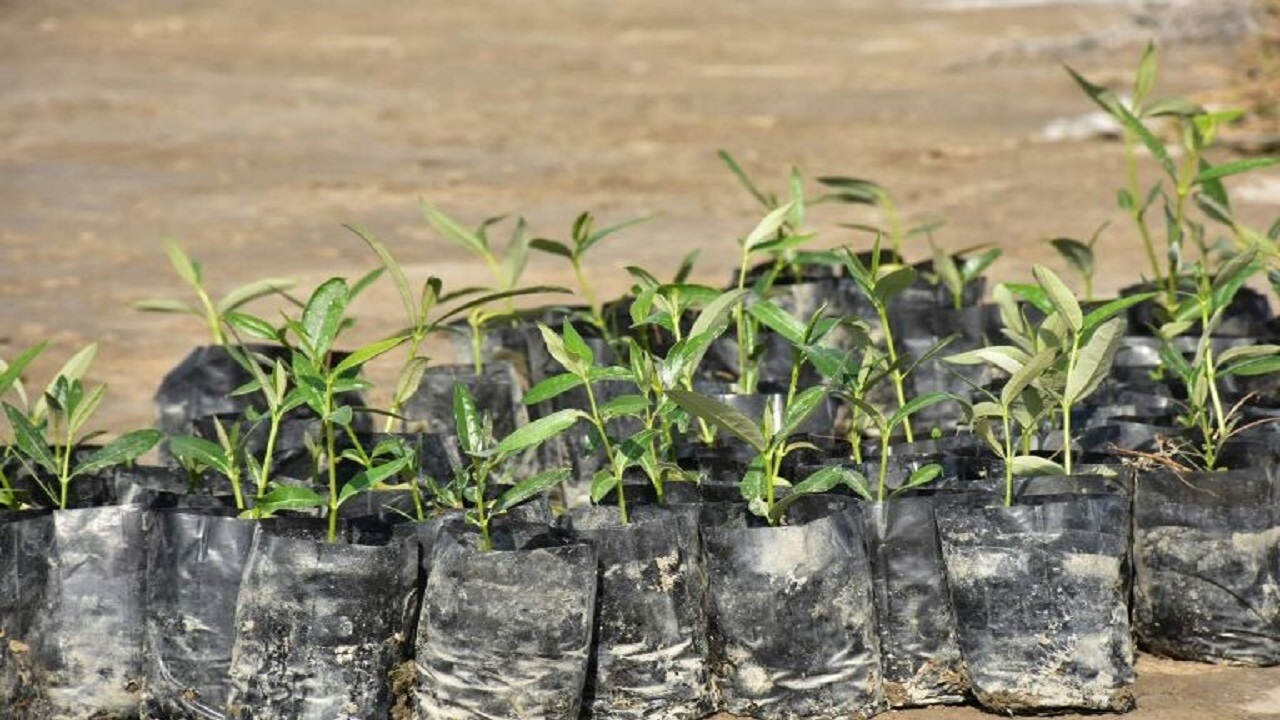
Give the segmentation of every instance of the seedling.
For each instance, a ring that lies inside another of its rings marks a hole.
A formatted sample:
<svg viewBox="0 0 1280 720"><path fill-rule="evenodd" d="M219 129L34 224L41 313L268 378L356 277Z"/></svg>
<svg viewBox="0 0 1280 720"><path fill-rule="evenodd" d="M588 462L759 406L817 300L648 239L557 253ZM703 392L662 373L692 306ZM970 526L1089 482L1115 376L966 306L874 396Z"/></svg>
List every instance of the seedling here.
<svg viewBox="0 0 1280 720"><path fill-rule="evenodd" d="M489 552L493 547L490 528L493 519L504 514L512 508L546 491L567 479L570 471L566 468L552 469L515 482L513 486L495 498L489 498L488 488L495 475L509 461L564 432L582 417L581 411L569 409L558 411L520 427L499 441L493 438L491 424L481 415L469 390L460 383L454 383L454 415L459 443L469 462L452 488L469 506L464 518L480 530L480 550Z"/></svg>
<svg viewBox="0 0 1280 720"><path fill-rule="evenodd" d="M582 212L575 220L572 226L569 242L565 242L544 238L533 239L530 243L529 248L561 257L569 261L579 288L587 302L590 311L589 319L607 338L612 334L603 315L603 307L585 273L582 265L585 254L603 240L629 227L648 221L650 216L630 220L597 230L594 226L594 218L590 213Z"/></svg>
<svg viewBox="0 0 1280 720"><path fill-rule="evenodd" d="M174 299L152 299L135 302L132 307L143 311L188 314L203 318L211 335L212 344L220 346L227 345L228 338L224 329L226 316L253 300L275 294L283 295L296 284L295 280L284 278L268 278L252 282L233 289L215 302L204 284L203 272L200 263L192 260L176 242L167 239L165 249L174 271L196 294L198 305Z"/></svg>
<svg viewBox="0 0 1280 720"><path fill-rule="evenodd" d="M385 430L390 433L406 402L417 392L431 360L422 353L424 343L429 336L447 328L450 321L465 313L481 313L470 317L477 322L472 327L478 333L486 322L483 308L495 302L523 295L566 291L560 288L545 286L506 289L498 292L488 292L482 288L468 287L445 293L441 279L433 276L426 280L416 295L403 268L386 245L366 231L352 226L346 226L355 234L378 256L386 273L393 281L405 311L409 326L395 335L406 337L406 359L400 370L387 414ZM480 344L473 346L477 374L481 368ZM463 298L467 301L445 310L440 307ZM473 239L479 243L484 235L476 235Z"/></svg>
<svg viewBox="0 0 1280 720"><path fill-rule="evenodd" d="M1216 277L1210 278L1200 264L1194 265L1195 293L1184 297L1174 313L1173 320L1160 328L1159 335L1165 342L1161 352L1162 360L1184 386L1187 396L1179 422L1196 431L1199 447L1192 453L1205 469L1216 469L1224 446L1229 439L1247 426L1240 426L1242 406L1247 396L1229 408L1224 402L1220 388L1221 381L1230 376L1256 376L1280 371L1280 346L1269 344L1240 346L1215 354L1213 336L1234 296L1245 283L1260 271L1256 250L1250 249L1237 255L1221 267ZM1169 342L1197 323L1201 328L1193 356L1188 360Z"/></svg>
<svg viewBox="0 0 1280 720"><path fill-rule="evenodd" d="M1193 219L1189 211L1194 205L1205 217L1229 228L1240 248L1268 246L1261 235L1236 220L1223 183L1225 178L1278 164L1276 158L1251 158L1214 166L1205 157L1205 151L1215 141L1219 128L1241 117L1239 111L1213 112L1180 98L1151 100L1157 77L1158 65L1155 44L1148 44L1139 63L1131 99L1127 104L1109 90L1091 83L1071 68L1065 68L1085 94L1122 125L1128 172L1128 185L1117 194L1119 207L1132 219L1142 238L1154 282L1163 289L1163 303L1170 309L1178 304L1179 280L1188 268L1183 247L1188 240L1194 243L1211 276L1216 271L1210 264L1211 251L1203 223ZM1140 182L1137 152L1140 145L1156 160L1166 179L1143 192ZM1165 264L1158 259L1153 230L1147 215L1159 199L1165 224ZM1158 118L1170 118L1178 124L1179 147L1174 151L1160 139L1147 123ZM1163 187L1165 180L1172 186L1172 198Z"/></svg>
<svg viewBox="0 0 1280 720"><path fill-rule="evenodd" d="M71 357L57 374L42 396L28 412L5 401L4 407L21 460L35 480L59 509L67 509L69 487L74 479L131 462L157 445L164 436L159 430L149 429L130 431L83 457L77 452L82 444L97 434L84 431L105 397L106 385L86 386L82 379L96 355L97 344L90 344ZM48 483L49 479L57 483L57 490Z"/></svg>
<svg viewBox="0 0 1280 720"><path fill-rule="evenodd" d="M1095 247L1100 236L1110 222L1105 222L1095 230L1087 243L1071 238L1065 237L1055 238L1049 241L1052 246L1081 278L1084 294L1084 300L1088 302L1094 300Z"/></svg>
<svg viewBox="0 0 1280 720"><path fill-rule="evenodd" d="M784 406L780 423L767 408L761 418L752 418L722 401L698 393L676 388L667 390L672 400L689 413L711 423L748 444L758 454L741 481L741 491L750 512L766 519L771 526L782 522L789 506L804 495L829 491L841 483L855 487L858 479L846 469L838 466L830 466L793 485L780 474L783 461L788 454L802 448L814 448L811 443L790 440L825 399L826 391L821 387L812 387L798 393ZM790 487L785 497L779 497L778 489Z"/></svg>
<svg viewBox="0 0 1280 720"><path fill-rule="evenodd" d="M23 405L27 405L25 389L21 380L22 374L30 363L43 352L48 345L47 341L43 341L21 353L10 363L0 362L0 397L13 390ZM9 478L10 461L15 457L15 446L8 442L0 459L0 506L19 510L23 504L23 500Z"/></svg>

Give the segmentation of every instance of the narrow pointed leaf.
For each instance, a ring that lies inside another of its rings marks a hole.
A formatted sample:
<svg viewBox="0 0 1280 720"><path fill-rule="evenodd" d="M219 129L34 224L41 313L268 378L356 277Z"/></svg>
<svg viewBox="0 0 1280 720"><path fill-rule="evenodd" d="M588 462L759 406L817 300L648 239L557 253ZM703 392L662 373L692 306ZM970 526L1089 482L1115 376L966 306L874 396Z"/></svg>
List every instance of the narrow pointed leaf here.
<svg viewBox="0 0 1280 720"><path fill-rule="evenodd" d="M1012 467L1012 474L1019 477L1038 476L1056 476L1065 474L1065 469L1061 464L1045 458L1023 455L1008 460Z"/></svg>
<svg viewBox="0 0 1280 720"><path fill-rule="evenodd" d="M148 312L157 312L201 315L201 311L189 303L177 300L165 299L147 299L133 302L131 306L137 310Z"/></svg>
<svg viewBox="0 0 1280 720"><path fill-rule="evenodd" d="M175 272L184 282L193 287L200 287L201 279L198 267L185 252L179 244L171 240L165 240L164 245L166 253Z"/></svg>
<svg viewBox="0 0 1280 720"><path fill-rule="evenodd" d="M290 289L296 285L296 281L286 278L265 278L234 289L222 298L216 305L216 310L219 315L235 310L247 303L262 297L283 292Z"/></svg>
<svg viewBox="0 0 1280 720"><path fill-rule="evenodd" d="M777 434L781 437L788 437L798 431L826 398L827 390L821 386L815 386L806 389L795 396L785 409L782 425Z"/></svg>
<svg viewBox="0 0 1280 720"><path fill-rule="evenodd" d="M693 392L678 388L670 388L667 395L682 408L696 417L713 424L746 442L759 452L766 450L766 442L759 428L752 419L722 401Z"/></svg>
<svg viewBox="0 0 1280 720"><path fill-rule="evenodd" d="M576 423L581 416L581 412L573 409L565 409L531 422L517 429L498 443L495 449L495 454L500 457L512 454L539 445L561 433Z"/></svg>
<svg viewBox="0 0 1280 720"><path fill-rule="evenodd" d="M1075 364L1068 377L1063 395L1066 402L1073 404L1090 395L1109 375L1114 358L1123 338L1126 324L1123 318L1114 318L1101 325L1093 331L1085 345L1080 349Z"/></svg>
<svg viewBox="0 0 1280 720"><path fill-rule="evenodd" d="M924 409L943 402L954 400L954 396L945 392L932 392L914 398L895 411L889 420L888 427L890 432L910 417Z"/></svg>
<svg viewBox="0 0 1280 720"><path fill-rule="evenodd" d="M432 204L424 202L422 208L426 220L443 238L459 246L478 254L485 254L489 252L487 245L478 235L462 226Z"/></svg>
<svg viewBox="0 0 1280 720"><path fill-rule="evenodd" d="M793 345L800 345L805 344L805 325L797 318L777 305L764 298L760 298L749 304L747 308L751 315L757 319L767 327L780 335Z"/></svg>
<svg viewBox="0 0 1280 720"><path fill-rule="evenodd" d="M1033 274L1040 286L1046 293L1054 307L1062 316L1073 332L1078 333L1084 327L1083 315L1080 305L1073 293L1059 277L1045 266L1037 264L1033 268Z"/></svg>
<svg viewBox="0 0 1280 720"><path fill-rule="evenodd" d="M133 460L154 448L165 437L161 431L153 429L143 429L127 433L95 451L74 468L74 475L90 475Z"/></svg>
<svg viewBox="0 0 1280 720"><path fill-rule="evenodd" d="M785 222L792 209L792 203L789 202L774 209L766 215L746 237L743 241L744 249L749 252L765 241L772 239Z"/></svg>
<svg viewBox="0 0 1280 720"><path fill-rule="evenodd" d="M325 506L327 501L325 497L306 487L287 485L278 485L267 494L255 502L254 515L267 515L284 510L298 510Z"/></svg>
<svg viewBox="0 0 1280 720"><path fill-rule="evenodd" d="M546 378L535 385L524 394L523 401L527 406L543 402L559 396L564 393L581 386L583 382L583 377L571 373L564 373Z"/></svg>
<svg viewBox="0 0 1280 720"><path fill-rule="evenodd" d="M359 348L353 351L345 357L334 367L333 374L339 375L362 366L368 362L397 347L409 339L405 336L397 336L372 343Z"/></svg>
<svg viewBox="0 0 1280 720"><path fill-rule="evenodd" d="M1273 166L1280 164L1280 158L1262 157L1264 158L1249 158L1220 165L1204 167L1195 177L1193 183L1202 183Z"/></svg>
<svg viewBox="0 0 1280 720"><path fill-rule="evenodd" d="M315 362L323 363L341 329L345 315L348 296L348 288L345 280L334 277L324 282L312 293L303 311L301 322L296 326L301 330L303 343Z"/></svg>
<svg viewBox="0 0 1280 720"><path fill-rule="evenodd" d="M57 464L42 431L38 428L20 411L7 403L4 403L4 411L8 418L13 435L13 439L22 453L47 473L54 475L58 473Z"/></svg>
<svg viewBox="0 0 1280 720"><path fill-rule="evenodd" d="M225 476L229 476L233 473L232 461L220 446L208 440L193 436L177 436L169 439L167 447L169 452L174 456L187 463L195 463L211 469Z"/></svg>
<svg viewBox="0 0 1280 720"><path fill-rule="evenodd" d="M413 456L402 456L358 473L341 488L338 501L339 506L348 499L358 493L375 488L386 480L396 476L413 461Z"/></svg>
<svg viewBox="0 0 1280 720"><path fill-rule="evenodd" d="M466 386L458 381L454 383L453 408L456 434L461 448L466 454L474 456L484 452L485 436L482 417L477 407L474 397Z"/></svg>
<svg viewBox="0 0 1280 720"><path fill-rule="evenodd" d="M493 506L492 513L496 515L504 513L516 506L545 492L568 479L570 475L570 469L561 468L542 472L518 482L499 497Z"/></svg>

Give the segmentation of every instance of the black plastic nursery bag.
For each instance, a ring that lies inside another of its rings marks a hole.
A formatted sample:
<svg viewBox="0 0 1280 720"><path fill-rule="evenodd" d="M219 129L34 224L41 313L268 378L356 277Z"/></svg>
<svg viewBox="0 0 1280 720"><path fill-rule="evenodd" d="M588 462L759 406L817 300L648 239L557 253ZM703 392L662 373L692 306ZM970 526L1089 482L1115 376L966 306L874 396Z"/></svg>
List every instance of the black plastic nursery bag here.
<svg viewBox="0 0 1280 720"><path fill-rule="evenodd" d="M592 542L598 551L600 566L592 660L586 683L584 709L595 718L679 719L704 717L713 709L707 658L706 577L695 514L648 506L632 506L628 524L622 525L616 506L596 506L576 508L568 518L577 536Z"/></svg>
<svg viewBox="0 0 1280 720"><path fill-rule="evenodd" d="M415 646L418 673L417 708L422 720L524 719L577 720L590 648L596 591L597 555L591 544L550 537L543 531L530 537L495 536L495 550L483 552L477 548L478 535L451 523L437 535Z"/></svg>
<svg viewBox="0 0 1280 720"><path fill-rule="evenodd" d="M1274 465L1228 472L1176 474L1166 471L1139 474L1135 496L1134 564L1135 568L1134 624L1141 645L1152 652L1180 659L1265 665L1280 664L1280 511L1280 489Z"/></svg>
<svg viewBox="0 0 1280 720"><path fill-rule="evenodd" d="M935 510L962 649L974 695L986 708L999 712L1035 712L1071 710L1125 711L1134 707L1134 670L1123 569L1127 548L1129 512L1127 495L1054 496L1030 497L1011 507L988 507L963 504L939 504Z"/></svg>
<svg viewBox="0 0 1280 720"><path fill-rule="evenodd" d="M256 524L230 515L186 510L154 511L147 539L146 672L146 706L149 717L218 720L224 718L230 685L230 666L235 630L236 601Z"/></svg>
<svg viewBox="0 0 1280 720"><path fill-rule="evenodd" d="M884 708L879 651L869 567L863 542L860 518L853 512L835 511L805 520L793 518L793 526L760 527L736 520L703 529L711 605L711 644L723 710L764 720L779 718L834 718L869 717Z"/></svg>
<svg viewBox="0 0 1280 720"><path fill-rule="evenodd" d="M400 635L403 608L410 595L413 580L403 559L407 544L398 541L383 546L331 543L301 534L271 531L260 524L254 537L237 601L236 632L231 662L232 689L229 700L229 717L245 720L362 720L387 716L391 707L390 673L403 656Z"/></svg>
<svg viewBox="0 0 1280 720"><path fill-rule="evenodd" d="M60 718L136 717L142 685L144 578L143 506L132 504L50 512L0 525L3 540L4 566L20 570L0 583L0 602L18 611L10 618L7 607L2 607L5 634L4 695L0 700L13 720Z"/></svg>
<svg viewBox="0 0 1280 720"><path fill-rule="evenodd" d="M862 504L877 614L886 701L894 708L962 702L969 687L958 641L955 617L947 589L945 568L934 519L933 500L931 496L902 496L883 503Z"/></svg>

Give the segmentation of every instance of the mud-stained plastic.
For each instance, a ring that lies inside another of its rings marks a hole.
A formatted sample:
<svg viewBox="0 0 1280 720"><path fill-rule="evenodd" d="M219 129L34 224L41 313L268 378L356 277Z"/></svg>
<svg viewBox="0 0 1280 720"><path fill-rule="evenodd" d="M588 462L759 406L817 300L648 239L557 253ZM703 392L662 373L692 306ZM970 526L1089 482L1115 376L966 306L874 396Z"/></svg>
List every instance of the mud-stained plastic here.
<svg viewBox="0 0 1280 720"><path fill-rule="evenodd" d="M235 517L232 511L153 510L147 537L145 669L146 673L145 704L148 718L191 718L201 720L222 720L225 716L226 703L230 687L230 663L235 631L235 609L242 575L255 529L255 522Z"/></svg>
<svg viewBox="0 0 1280 720"><path fill-rule="evenodd" d="M937 503L935 511L962 651L974 695L986 708L1003 713L1066 711L1071 709L1120 712L1134 708L1134 672L1124 568L1129 532L1129 499L1125 494L1069 495L1026 496L1012 507Z"/></svg>
<svg viewBox="0 0 1280 720"><path fill-rule="evenodd" d="M594 643L584 696L584 713L593 718L680 719L705 717L713 709L707 639L706 581L695 509L673 510L650 506L632 506L626 526L614 505L575 508L567 518L575 535L595 544L600 562Z"/></svg>
<svg viewBox="0 0 1280 720"><path fill-rule="evenodd" d="M457 523L447 523L436 538L415 647L418 677L415 693L417 711L421 720L533 720L574 720L578 718L591 640L597 580L597 553L592 545L541 529L494 534L495 550L484 553L478 549L478 535Z"/></svg>
<svg viewBox="0 0 1280 720"><path fill-rule="evenodd" d="M885 708L869 566L858 510L819 508L807 513L790 512L791 526L756 526L752 518L714 513L703 514L713 525L702 528L708 573L713 670L720 693L720 710L760 719L869 717Z"/></svg>
<svg viewBox="0 0 1280 720"><path fill-rule="evenodd" d="M862 505L872 575L883 670L885 696L891 707L909 707L964 702L969 685L958 641L955 617L947 589L945 569L934 519L932 496L901 496L882 503L870 502Z"/></svg>
<svg viewBox="0 0 1280 720"><path fill-rule="evenodd" d="M395 541L382 546L327 542L287 524L260 523L255 533L237 600L228 717L243 720L360 720L388 716L391 706L390 673L405 656L399 632L404 605L410 596L413 579L404 560L407 544Z"/></svg>
<svg viewBox="0 0 1280 720"><path fill-rule="evenodd" d="M1280 665L1280 510L1280 482L1274 465L1243 470L1176 475L1166 470L1140 474L1136 483L1134 555L1135 572L1134 623L1141 646L1154 653L1185 660L1257 665Z"/></svg>
<svg viewBox="0 0 1280 720"><path fill-rule="evenodd" d="M145 554L143 536L144 508L138 504L53 511L0 525L5 553L13 552L23 573L5 578L0 603L15 602L20 612L11 620L5 612L4 682L7 696L0 700L13 720L45 720L49 718L136 717L143 683L142 663Z"/></svg>

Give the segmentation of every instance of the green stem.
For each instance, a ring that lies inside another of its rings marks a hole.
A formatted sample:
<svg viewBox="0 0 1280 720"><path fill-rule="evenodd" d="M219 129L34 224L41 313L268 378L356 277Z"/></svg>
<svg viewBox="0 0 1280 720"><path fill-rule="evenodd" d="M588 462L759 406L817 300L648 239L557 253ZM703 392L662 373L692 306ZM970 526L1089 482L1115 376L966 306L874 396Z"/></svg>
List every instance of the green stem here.
<svg viewBox="0 0 1280 720"><path fill-rule="evenodd" d="M1008 409L1005 407L1002 417L1005 447L1005 496L1004 503L1007 508L1013 504L1013 441Z"/></svg>
<svg viewBox="0 0 1280 720"><path fill-rule="evenodd" d="M750 393L755 391L754 371L749 367L749 346L753 340L748 335L746 316L747 314L744 302L740 301L735 305L735 319L737 336L738 364L739 374L737 390L742 393ZM745 283L750 253L744 249L742 254L738 277L737 290L741 292L745 287Z"/></svg>
<svg viewBox="0 0 1280 720"><path fill-rule="evenodd" d="M907 402L904 389L905 377L898 365L898 355L885 304L877 300L875 304L884 335L887 353L889 358L891 370L890 377L894 387L899 409L905 406ZM913 426L910 417L904 419L902 423L906 442L914 442Z"/></svg>
<svg viewBox="0 0 1280 720"><path fill-rule="evenodd" d="M614 454L612 444L609 438L605 424L601 416L593 388L589 378L583 376L584 386L588 398L592 422L600 435L603 449L616 482L617 505L619 510L621 522L626 525L629 521L623 479L624 472Z"/></svg>
<svg viewBox="0 0 1280 720"><path fill-rule="evenodd" d="M878 476L878 494L877 498L879 502L885 502L887 495L887 469L889 458L889 434L886 427L881 439L881 451L880 464Z"/></svg>
<svg viewBox="0 0 1280 720"><path fill-rule="evenodd" d="M1065 390L1061 402L1064 455L1064 470L1067 475L1072 475L1073 452L1071 412L1073 404L1070 398L1066 397ZM1068 355L1067 372L1067 377L1071 377L1075 369L1078 359L1080 335L1072 331L1072 345Z"/></svg>
<svg viewBox="0 0 1280 720"><path fill-rule="evenodd" d="M1134 206L1131 212L1131 216L1139 230L1154 278L1158 282L1163 279L1160 264L1156 253L1153 239L1146 223L1142 207L1143 197L1139 179L1136 152L1136 142L1131 132L1125 130L1124 135L1124 145L1129 185L1129 193L1132 198Z"/></svg>

